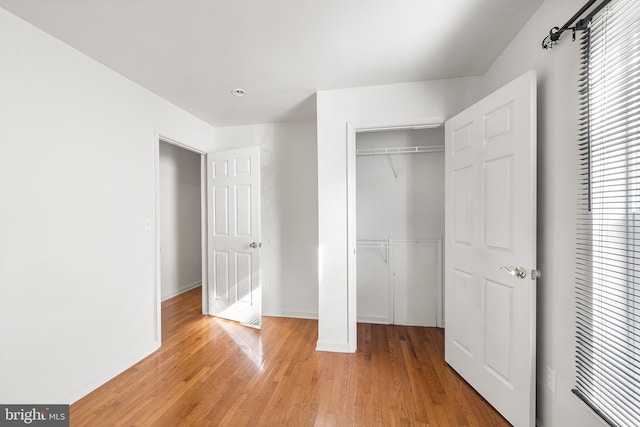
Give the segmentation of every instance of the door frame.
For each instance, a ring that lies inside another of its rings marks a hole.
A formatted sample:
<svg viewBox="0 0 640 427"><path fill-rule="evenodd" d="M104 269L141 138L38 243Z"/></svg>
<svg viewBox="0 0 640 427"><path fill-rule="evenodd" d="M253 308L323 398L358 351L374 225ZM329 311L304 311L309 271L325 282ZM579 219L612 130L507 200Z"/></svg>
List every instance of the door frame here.
<svg viewBox="0 0 640 427"><path fill-rule="evenodd" d="M155 248L154 255L154 280L155 328L155 339L158 347L162 345L161 322L161 304L162 300L161 281L161 228L160 205L160 142L166 143L187 150L200 156L200 179L201 195L200 199L201 211L201 264L202 314L208 314L209 310L208 303L208 290L205 284L208 276L207 253L207 223L206 152L168 137L161 133L156 132L154 140L154 187L155 192L154 199L154 244Z"/></svg>
<svg viewBox="0 0 640 427"><path fill-rule="evenodd" d="M356 291L357 287L356 268L356 185L356 137L358 133L392 130L405 130L431 128L435 128L444 126L445 119L442 115L416 118L403 118L394 120L359 122L346 122L347 137L346 152L347 163L346 167L347 173L347 287L347 334L348 352L355 352L357 348L357 313L356 306L357 296Z"/></svg>

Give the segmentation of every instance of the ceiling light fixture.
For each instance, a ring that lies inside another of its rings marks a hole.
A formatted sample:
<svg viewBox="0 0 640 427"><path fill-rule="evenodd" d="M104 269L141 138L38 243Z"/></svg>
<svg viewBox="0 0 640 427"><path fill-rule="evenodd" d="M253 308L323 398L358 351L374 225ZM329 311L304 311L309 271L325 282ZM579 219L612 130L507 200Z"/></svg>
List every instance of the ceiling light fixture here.
<svg viewBox="0 0 640 427"><path fill-rule="evenodd" d="M246 95L246 91L245 90L240 88L236 88L231 91L232 94L237 97L242 97Z"/></svg>

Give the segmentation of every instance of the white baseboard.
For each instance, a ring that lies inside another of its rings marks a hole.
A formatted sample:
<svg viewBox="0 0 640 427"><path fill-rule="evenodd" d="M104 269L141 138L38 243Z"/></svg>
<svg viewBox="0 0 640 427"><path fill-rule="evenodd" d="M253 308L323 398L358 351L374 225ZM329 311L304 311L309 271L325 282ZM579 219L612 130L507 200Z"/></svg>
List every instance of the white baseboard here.
<svg viewBox="0 0 640 427"><path fill-rule="evenodd" d="M276 311L267 311L262 312L262 316L275 317L295 318L316 320L318 319L318 312L296 311L290 311L286 310Z"/></svg>
<svg viewBox="0 0 640 427"><path fill-rule="evenodd" d="M316 347L316 351L334 352L343 353L353 353L349 349L349 344L346 342L324 342L318 341Z"/></svg>
<svg viewBox="0 0 640 427"><path fill-rule="evenodd" d="M160 346L158 342L154 342L150 347L138 350L124 360L113 364L105 368L98 373L73 389L62 393L60 398L52 403L67 404L72 404L104 384L158 350Z"/></svg>
<svg viewBox="0 0 640 427"><path fill-rule="evenodd" d="M168 299L172 298L181 294L189 291L201 285L201 281L197 281L190 284L185 285L177 289L175 289L167 293L163 293L160 300L164 301Z"/></svg>
<svg viewBox="0 0 640 427"><path fill-rule="evenodd" d="M358 315L357 318L357 322L362 323L383 324L387 324L385 325L391 324L388 317L384 316L370 315Z"/></svg>

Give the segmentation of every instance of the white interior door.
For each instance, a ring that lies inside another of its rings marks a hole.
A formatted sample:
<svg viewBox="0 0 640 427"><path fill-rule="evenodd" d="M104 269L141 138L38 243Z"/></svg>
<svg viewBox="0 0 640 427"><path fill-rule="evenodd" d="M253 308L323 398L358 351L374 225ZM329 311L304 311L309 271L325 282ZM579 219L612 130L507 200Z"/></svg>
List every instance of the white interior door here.
<svg viewBox="0 0 640 427"><path fill-rule="evenodd" d="M209 300L210 314L240 322L248 326L260 327L261 313L260 258L260 155L259 146L212 153L207 154L208 194L208 230Z"/></svg>
<svg viewBox="0 0 640 427"><path fill-rule="evenodd" d="M536 270L536 75L532 70L446 122L445 181L445 222L445 360L514 426L535 426L535 356L536 282L532 270Z"/></svg>

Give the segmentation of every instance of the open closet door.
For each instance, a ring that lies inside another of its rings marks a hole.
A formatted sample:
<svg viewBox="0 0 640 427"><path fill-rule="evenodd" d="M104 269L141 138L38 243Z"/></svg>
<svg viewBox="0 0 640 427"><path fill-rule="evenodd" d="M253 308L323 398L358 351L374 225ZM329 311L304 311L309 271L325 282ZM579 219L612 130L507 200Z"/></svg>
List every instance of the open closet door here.
<svg viewBox="0 0 640 427"><path fill-rule="evenodd" d="M528 72L445 123L445 171L445 360L514 426L535 426L536 280L536 72Z"/></svg>
<svg viewBox="0 0 640 427"><path fill-rule="evenodd" d="M259 146L212 153L207 154L208 214L208 228L209 300L210 314L239 322L248 326L259 328L261 324L260 244L260 155Z"/></svg>

